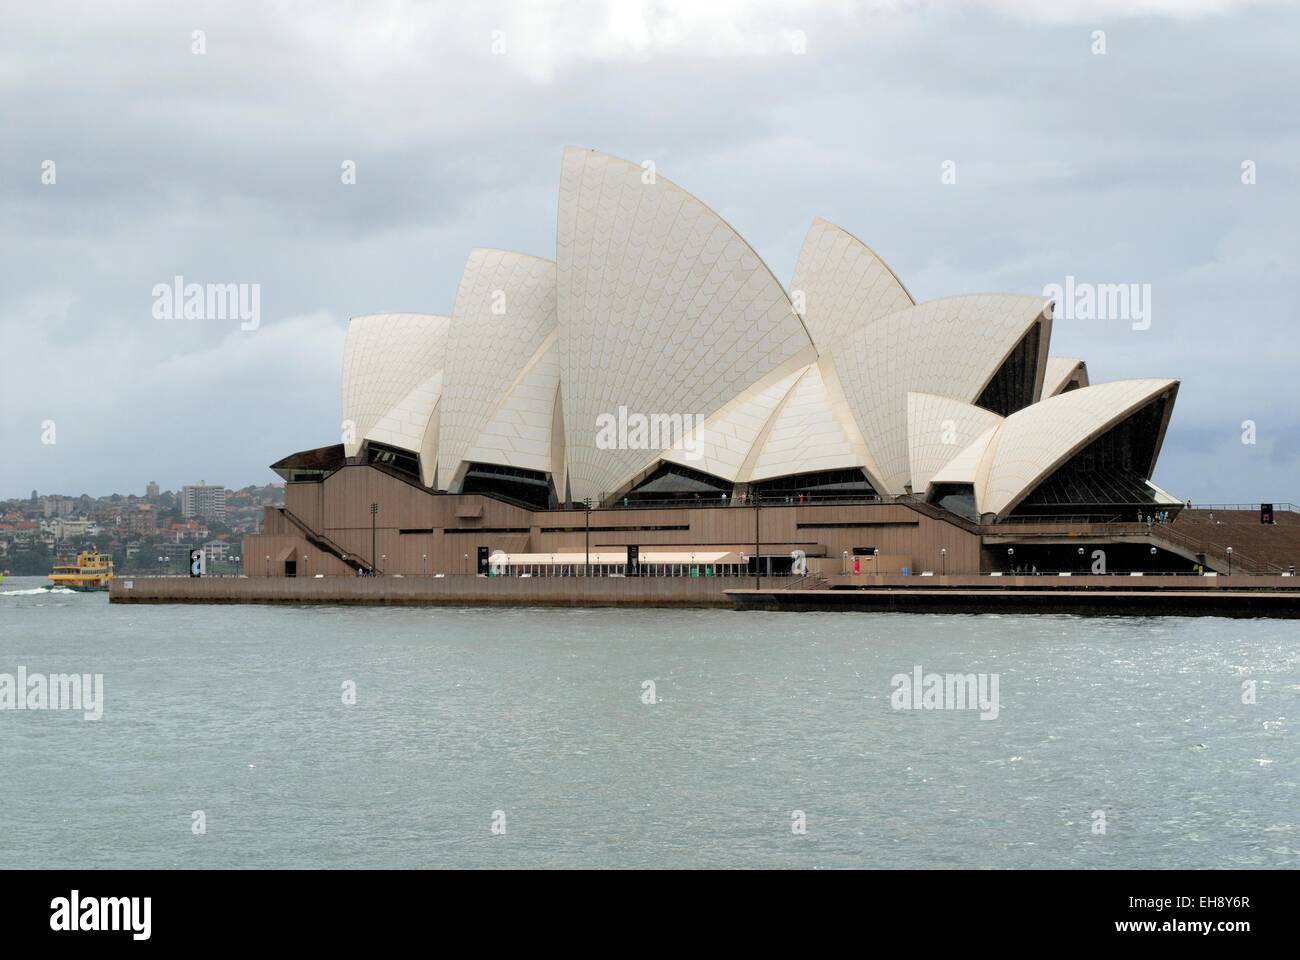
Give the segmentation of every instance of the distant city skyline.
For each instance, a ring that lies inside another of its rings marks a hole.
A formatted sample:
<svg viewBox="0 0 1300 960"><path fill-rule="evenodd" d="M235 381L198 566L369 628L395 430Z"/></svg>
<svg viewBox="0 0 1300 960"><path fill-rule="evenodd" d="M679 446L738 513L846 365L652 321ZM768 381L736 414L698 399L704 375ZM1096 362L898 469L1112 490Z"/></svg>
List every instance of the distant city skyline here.
<svg viewBox="0 0 1300 960"><path fill-rule="evenodd" d="M149 481L144 487L144 493L133 490L113 490L97 493L87 491L64 489L41 490L36 487L21 496L0 496L0 502L29 500L34 496L38 499L49 497L76 499L85 496L95 500L113 496L134 497L144 500L169 495L175 497L181 496L185 487L193 484L179 484L174 488L158 484L154 481ZM221 487L228 492L254 488L282 486L285 481L273 477L260 483L247 483L236 486L224 484L207 484L213 487ZM158 488L151 491L151 487Z"/></svg>
<svg viewBox="0 0 1300 960"><path fill-rule="evenodd" d="M0 374L0 498L143 492L151 479L173 492L206 476L233 489L276 480L268 466L288 451L340 442L339 375L347 317L397 309L449 315L468 248L487 245L555 258L556 173L564 144L585 145L655 166L727 218L787 286L811 215L826 217L862 238L901 274L918 301L966 292L1059 293L1052 353L1085 359L1093 382L1151 375L1182 381L1155 481L1175 496L1200 502L1300 501L1300 412L1293 402L1300 170L1296 7L1243 1L1040 4L1001 0L965 4L873 2L828 9L805 3L627 5L619 17L582 2L544 11L520 1L449 10L435 6L371 14L362 30L341 5L314 10L309 30L274 4L192 11L161 3L126 21L95 5L14 8L0 37L0 100L7 148L0 160L0 338L7 362ZM1077 291L1133 284L1132 315L1099 320ZM188 282L219 295L218 319L185 319Z"/></svg>

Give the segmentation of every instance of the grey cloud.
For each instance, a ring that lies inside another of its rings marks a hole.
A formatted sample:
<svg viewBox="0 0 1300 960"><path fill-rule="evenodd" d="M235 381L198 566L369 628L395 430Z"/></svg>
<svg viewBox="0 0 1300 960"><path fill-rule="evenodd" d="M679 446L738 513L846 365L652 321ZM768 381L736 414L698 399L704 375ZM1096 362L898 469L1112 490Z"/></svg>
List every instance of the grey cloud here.
<svg viewBox="0 0 1300 960"><path fill-rule="evenodd" d="M672 42L623 37L593 10L532 17L530 4L400 7L404 20L352 17L341 7L152 5L119 17L94 6L9 12L0 39L0 114L6 119L0 174L0 340L5 346L0 493L141 491L146 480L240 484L268 479L267 464L290 450L332 441L337 434L339 345L346 316L385 310L449 311L468 248L493 245L552 257L559 151L569 142L645 160L719 210L787 282L811 216L837 221L877 249L922 299L979 289L1034 293L1064 278L1152 283L1157 315L1149 332L1118 322L1057 322L1053 352L1086 357L1096 379L1168 374L1184 381L1158 479L1177 495L1221 501L1291 493L1300 420L1292 402L1300 123L1289 94L1300 85L1292 47L1300 12L1263 5L1214 5L1209 16L1127 18L1107 7L1108 55L1087 52L1092 19L1071 5L1063 23L1041 22L1029 5L866 4L824 11L819 5L763 5L738 26L665 2ZM263 329L248 334L219 324L153 320L150 289L178 273L197 281L261 283ZM1257 448L1244 450L1231 427L1249 416L1269 425ZM487 47L493 25L505 25L514 53L494 58ZM798 57L781 47L782 30L805 29L809 53ZM39 423L58 420L57 447L39 444ZM58 161L58 186L40 186L40 162ZM1259 163L1258 186L1239 184L1241 160ZM939 162L958 162L958 185L939 184ZM341 161L358 162L357 186L339 184ZM193 28L207 30L208 54L188 52Z"/></svg>

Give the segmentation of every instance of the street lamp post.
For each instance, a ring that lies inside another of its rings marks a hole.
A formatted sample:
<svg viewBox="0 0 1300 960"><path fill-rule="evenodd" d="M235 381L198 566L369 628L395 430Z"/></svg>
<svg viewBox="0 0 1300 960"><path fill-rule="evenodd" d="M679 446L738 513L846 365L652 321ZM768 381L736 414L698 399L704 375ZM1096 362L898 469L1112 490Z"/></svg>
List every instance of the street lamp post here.
<svg viewBox="0 0 1300 960"><path fill-rule="evenodd" d="M761 555L760 532L760 493L756 490L752 490L752 496L755 512L755 549L754 553L755 565L755 576L756 580L755 589L761 589Z"/></svg>
<svg viewBox="0 0 1300 960"><path fill-rule="evenodd" d="M590 531L591 497L584 498L585 516L585 548L584 571L584 577L589 577L590 553Z"/></svg>
<svg viewBox="0 0 1300 960"><path fill-rule="evenodd" d="M946 547L941 549L940 553L941 555L942 568L941 575L946 577L946 559L947 551Z"/></svg>
<svg viewBox="0 0 1300 960"><path fill-rule="evenodd" d="M270 559L269 555L266 555L265 560L264 571L264 575L269 577L269 563Z"/></svg>
<svg viewBox="0 0 1300 960"><path fill-rule="evenodd" d="M1228 576L1231 576L1231 564L1232 560L1233 548L1230 546L1226 548L1227 562L1228 566L1227 573Z"/></svg>
<svg viewBox="0 0 1300 960"><path fill-rule="evenodd" d="M377 516L379 512L379 504L376 502L372 502L369 507L370 512L372 519L372 545L371 562L372 574L375 568L376 548L376 530Z"/></svg>
<svg viewBox="0 0 1300 960"><path fill-rule="evenodd" d="M422 554L422 574L427 577L427 554Z"/></svg>
<svg viewBox="0 0 1300 960"><path fill-rule="evenodd" d="M467 575L468 569L468 555L469 554L465 553L463 559L464 562L463 567L463 573Z"/></svg>
<svg viewBox="0 0 1300 960"><path fill-rule="evenodd" d="M1015 552L1013 547L1008 547L1007 551L1008 557L1008 564L1010 568L1013 564L1014 558L1014 552Z"/></svg>

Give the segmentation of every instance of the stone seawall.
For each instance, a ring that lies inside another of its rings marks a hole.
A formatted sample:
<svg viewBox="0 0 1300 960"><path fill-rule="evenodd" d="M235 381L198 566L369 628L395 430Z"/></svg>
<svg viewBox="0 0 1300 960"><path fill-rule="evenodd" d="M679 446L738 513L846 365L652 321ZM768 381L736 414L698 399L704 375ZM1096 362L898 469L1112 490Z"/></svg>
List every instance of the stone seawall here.
<svg viewBox="0 0 1300 960"><path fill-rule="evenodd" d="M754 582L735 578L541 578L449 576L445 577L330 577L314 578L240 577L212 578L162 577L118 577L110 586L110 603L234 603L564 606L730 607L725 590Z"/></svg>
<svg viewBox="0 0 1300 960"><path fill-rule="evenodd" d="M800 612L814 611L943 614L1064 614L1086 616L1146 616L1254 618L1300 618L1300 591L1286 590L1217 588L1210 590L1091 588L997 589L886 587L867 589L813 590L770 590L738 589L727 592L737 610Z"/></svg>
<svg viewBox="0 0 1300 960"><path fill-rule="evenodd" d="M1188 615L1290 615L1273 612L1300 607L1300 582L1290 577L990 577L984 576L831 578L835 585L852 589L813 590L811 581L786 578L765 579L759 592L752 579L731 577L668 578L474 577L210 577L118 577L110 586L111 603L228 603L559 606L738 607L750 609L864 609L925 612L1086 612L1086 596L1125 595L1127 600L1100 599L1092 608L1117 613L1155 612L1178 615L1182 606ZM1043 598L1060 597L1056 605Z"/></svg>

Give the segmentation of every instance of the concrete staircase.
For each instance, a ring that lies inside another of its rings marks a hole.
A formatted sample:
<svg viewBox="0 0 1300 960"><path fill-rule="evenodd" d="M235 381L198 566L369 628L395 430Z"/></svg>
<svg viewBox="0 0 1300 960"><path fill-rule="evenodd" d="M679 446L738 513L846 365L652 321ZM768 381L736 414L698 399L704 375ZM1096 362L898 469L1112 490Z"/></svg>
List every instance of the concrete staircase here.
<svg viewBox="0 0 1300 960"><path fill-rule="evenodd" d="M1260 524L1258 510L1214 510L1207 508L1183 509L1172 523L1151 525L1152 539L1198 553L1205 553L1207 567L1226 574L1229 563L1227 548L1232 547L1231 567L1233 572L1258 575L1279 574L1300 566L1300 511L1276 510L1273 525Z"/></svg>
<svg viewBox="0 0 1300 960"><path fill-rule="evenodd" d="M352 554L348 553L339 545L326 536L315 531L300 518L284 507L279 507L275 509L315 547L325 553L331 554L355 571L369 571L369 565Z"/></svg>

